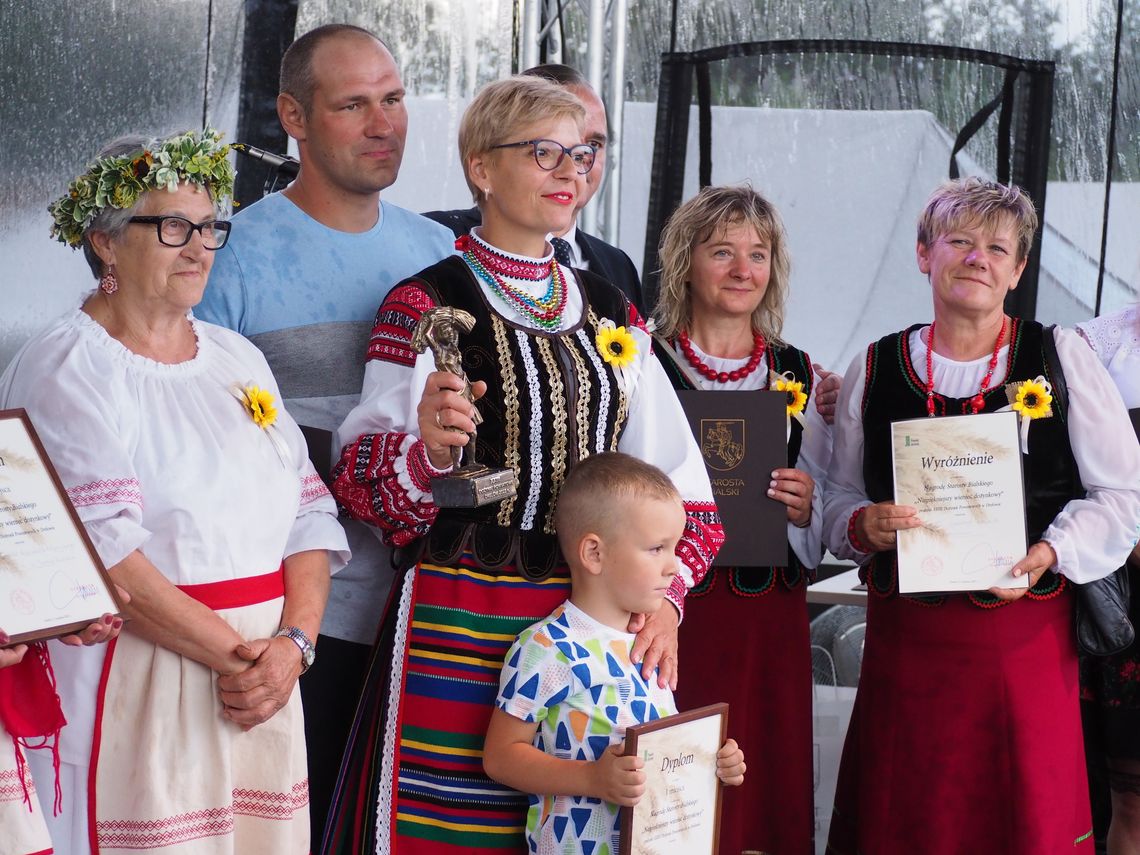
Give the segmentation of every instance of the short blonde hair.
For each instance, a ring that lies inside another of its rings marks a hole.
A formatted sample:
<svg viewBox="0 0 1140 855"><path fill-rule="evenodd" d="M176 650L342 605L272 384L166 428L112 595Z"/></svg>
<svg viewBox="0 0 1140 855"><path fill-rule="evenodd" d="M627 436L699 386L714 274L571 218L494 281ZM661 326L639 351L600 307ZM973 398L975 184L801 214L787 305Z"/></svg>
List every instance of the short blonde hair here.
<svg viewBox="0 0 1140 855"><path fill-rule="evenodd" d="M917 223L917 242L928 248L940 237L959 228L978 226L995 230L1008 222L1012 223L1017 239L1017 262L1024 260L1028 255L1039 221L1032 201L1023 189L1013 184L1006 185L975 177L945 181L931 194Z"/></svg>
<svg viewBox="0 0 1140 855"><path fill-rule="evenodd" d="M560 490L554 516L555 527L563 553L568 559L577 553L578 542L587 534L594 533L604 536L622 525L623 509L644 500L650 499L682 501L679 492L667 475L657 467L642 460L620 452L604 452L587 457L573 466Z"/></svg>
<svg viewBox="0 0 1140 855"><path fill-rule="evenodd" d="M659 256L661 264L658 295L654 316L658 331L668 339L690 329L692 318L692 304L689 278L694 248L736 224L750 225L760 238L770 245L770 276L765 294L752 316L752 327L771 344L782 344L781 335L790 277L790 260L785 229L775 206L749 185L705 188L678 208L669 219L660 237Z"/></svg>
<svg viewBox="0 0 1140 855"><path fill-rule="evenodd" d="M483 189L473 182L469 173L469 161L472 156L490 153L495 145L514 142L514 134L520 127L540 121L570 118L582 129L585 119L585 110L578 98L567 89L541 77L519 75L485 85L476 95L467 108L461 120L458 137L459 154L465 177L476 204L484 202Z"/></svg>

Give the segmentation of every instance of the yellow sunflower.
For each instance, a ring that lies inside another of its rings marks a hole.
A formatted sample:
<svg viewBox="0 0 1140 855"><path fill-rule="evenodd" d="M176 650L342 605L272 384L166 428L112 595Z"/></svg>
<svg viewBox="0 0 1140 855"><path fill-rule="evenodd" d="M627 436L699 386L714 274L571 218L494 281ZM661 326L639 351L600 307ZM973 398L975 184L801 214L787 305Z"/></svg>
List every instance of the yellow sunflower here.
<svg viewBox="0 0 1140 855"><path fill-rule="evenodd" d="M786 392L787 398L786 412L789 417L800 414L804 411L808 397L804 390L803 383L792 379L782 378L775 381L774 391Z"/></svg>
<svg viewBox="0 0 1140 855"><path fill-rule="evenodd" d="M271 393L256 386L248 386L243 388L245 403L255 424L263 429L267 428L275 422L277 415L273 397Z"/></svg>
<svg viewBox="0 0 1140 855"><path fill-rule="evenodd" d="M596 345L604 360L616 368L624 368L632 363L637 353L637 345L633 335L622 325L621 327L607 327L600 330L595 340Z"/></svg>
<svg viewBox="0 0 1140 855"><path fill-rule="evenodd" d="M1030 419L1035 419L1051 415L1051 406L1052 396L1044 385L1037 380L1027 380L1019 384L1015 399L1011 406L1013 410Z"/></svg>

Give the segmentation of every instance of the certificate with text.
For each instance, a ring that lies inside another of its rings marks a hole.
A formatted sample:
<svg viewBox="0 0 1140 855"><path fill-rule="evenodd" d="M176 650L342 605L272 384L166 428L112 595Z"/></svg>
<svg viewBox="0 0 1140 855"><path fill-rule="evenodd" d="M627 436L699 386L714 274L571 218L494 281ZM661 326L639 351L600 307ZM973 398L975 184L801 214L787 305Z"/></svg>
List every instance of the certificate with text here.
<svg viewBox="0 0 1140 855"><path fill-rule="evenodd" d="M898 532L898 564L899 594L981 591L994 587L1015 588L1028 586L1028 576L1013 577L1010 570L1027 552L1025 499L1017 416L1013 411L984 414L908 420L891 423L896 504L915 506L923 526Z"/></svg>
<svg viewBox="0 0 1140 855"><path fill-rule="evenodd" d="M716 855L718 850L721 797L721 785L716 775L717 753L726 740L728 704L720 703L628 728L626 732L625 754L642 756L646 778L645 792L636 806L622 809L621 855Z"/></svg>
<svg viewBox="0 0 1140 855"><path fill-rule="evenodd" d="M24 410L0 410L0 626L11 638L13 644L59 636L79 630L107 613L115 614L120 610L105 570Z"/></svg>

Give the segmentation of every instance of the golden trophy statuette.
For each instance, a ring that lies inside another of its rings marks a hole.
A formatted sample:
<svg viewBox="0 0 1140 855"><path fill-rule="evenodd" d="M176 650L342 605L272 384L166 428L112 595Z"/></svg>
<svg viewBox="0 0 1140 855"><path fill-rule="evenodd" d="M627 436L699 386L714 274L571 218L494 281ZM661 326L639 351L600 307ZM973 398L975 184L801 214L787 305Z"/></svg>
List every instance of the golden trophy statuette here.
<svg viewBox="0 0 1140 855"><path fill-rule="evenodd" d="M436 506L444 508L473 508L497 502L515 495L517 487L517 474L510 468L493 468L474 462L478 433L472 430L467 447L455 446L451 448L452 470L449 474L431 479L433 499ZM437 370L449 372L463 380L464 386L460 395L473 404L476 426L483 421L474 402L470 383L463 368L458 344L459 328L469 332L475 325L474 316L463 310L445 306L426 310L415 328L410 345L418 354L431 349ZM462 463L465 449L468 462ZM460 428L448 428L462 432Z"/></svg>

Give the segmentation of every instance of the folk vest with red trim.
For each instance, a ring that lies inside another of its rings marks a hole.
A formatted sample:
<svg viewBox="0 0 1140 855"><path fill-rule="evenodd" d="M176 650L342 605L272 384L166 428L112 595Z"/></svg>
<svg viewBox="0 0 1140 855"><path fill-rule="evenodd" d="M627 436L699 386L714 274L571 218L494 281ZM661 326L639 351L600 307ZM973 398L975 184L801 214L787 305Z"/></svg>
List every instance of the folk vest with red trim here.
<svg viewBox="0 0 1140 855"><path fill-rule="evenodd" d="M575 270L583 297L583 318L577 326L560 333L548 333L516 325L491 309L482 288L460 256L452 256L424 270L413 279L440 305L464 309L476 319L472 331L458 334L463 368L470 380L486 382L487 391L477 404L483 420L478 429L475 462L491 467L514 468L518 478L516 498L479 508L441 510L427 537L425 560L450 565L468 548L483 567L493 569L513 565L530 578L543 578L562 562L553 528L553 511L558 493L571 465L590 454L614 450L627 421L629 400L619 384L614 368L604 361L595 342L601 320L608 319L621 327L629 324L629 303L616 287L587 271Z"/></svg>
<svg viewBox="0 0 1140 855"><path fill-rule="evenodd" d="M751 597L760 596L770 591L778 579L788 590L814 580L815 570L805 568L789 545L787 565L783 567L710 567L703 580L688 593L688 598L699 597L712 591L719 577L727 578L731 591L740 596ZM765 352L765 370L782 374L789 371L803 386L809 401L814 380L811 360L807 353L789 345L775 347L770 345ZM663 353L659 346L655 352L675 390L690 390L695 388L679 367L679 360L685 358L671 353ZM792 419L790 436L788 442L788 466L795 469L802 443L803 427L797 419ZM815 489L822 489L822 485L817 485Z"/></svg>
<svg viewBox="0 0 1140 855"><path fill-rule="evenodd" d="M1033 420L1029 429L1029 454L1022 456L1026 498L1028 544L1036 543L1067 502L1085 495L1069 440L1067 420L1067 397L1056 392L1063 388L1052 376L1045 348L1054 344L1044 340L1053 333L1036 322L1013 318L1011 328L1009 366L1007 375L985 394L983 412L994 412L1008 405L1004 385L1044 376L1053 386L1052 417ZM865 387L862 405L864 440L863 477L868 498L873 502L893 500L893 471L889 425L892 421L926 417L925 365L915 365L910 352L909 337L923 325L915 325L904 331L886 336L868 348ZM893 551L877 553L860 572L869 589L884 596L897 592L897 552ZM1039 600L1056 595L1068 584L1061 575L1047 571L1026 595ZM935 416L970 414L969 398L950 398L934 393ZM1004 603L986 591L966 595L979 607L992 607ZM919 597L924 600L941 602L942 597Z"/></svg>

